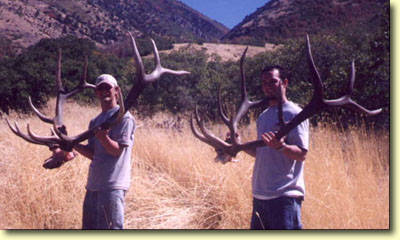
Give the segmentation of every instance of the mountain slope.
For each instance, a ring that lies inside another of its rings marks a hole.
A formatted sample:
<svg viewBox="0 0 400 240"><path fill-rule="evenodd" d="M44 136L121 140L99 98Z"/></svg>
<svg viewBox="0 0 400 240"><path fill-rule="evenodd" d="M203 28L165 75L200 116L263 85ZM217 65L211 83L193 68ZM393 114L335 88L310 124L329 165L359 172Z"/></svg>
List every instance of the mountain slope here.
<svg viewBox="0 0 400 240"><path fill-rule="evenodd" d="M76 0L72 1L68 0L0 0L0 38L10 40L12 45L24 48L37 42L42 38L55 38L69 34L79 37L83 37L91 39L101 46L113 43L124 37L127 31L131 31L136 36L160 36L177 42L188 41L210 41L217 40L229 30L219 23L210 19L180 2L173 0Z"/></svg>
<svg viewBox="0 0 400 240"><path fill-rule="evenodd" d="M319 33L327 31L334 31L339 28L346 27L362 23L372 24L379 8L381 9L385 0L283 0L271 0L263 6L247 17L222 38L222 40L239 43L257 43L262 44L265 42L278 42L283 39L303 36L307 33Z"/></svg>

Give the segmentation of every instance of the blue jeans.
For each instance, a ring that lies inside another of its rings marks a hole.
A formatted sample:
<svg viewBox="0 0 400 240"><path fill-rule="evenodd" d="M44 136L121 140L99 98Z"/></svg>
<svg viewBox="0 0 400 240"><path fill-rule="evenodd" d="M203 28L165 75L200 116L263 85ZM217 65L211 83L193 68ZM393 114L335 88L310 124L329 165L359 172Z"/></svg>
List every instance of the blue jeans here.
<svg viewBox="0 0 400 240"><path fill-rule="evenodd" d="M282 197L277 198L269 200L260 200L253 198L253 209L251 221L251 230L276 229L302 229L301 218L301 210L302 198Z"/></svg>
<svg viewBox="0 0 400 240"><path fill-rule="evenodd" d="M84 201L83 205L82 228L85 229L123 229L124 217L124 206L125 190L94 191L87 190Z"/></svg>

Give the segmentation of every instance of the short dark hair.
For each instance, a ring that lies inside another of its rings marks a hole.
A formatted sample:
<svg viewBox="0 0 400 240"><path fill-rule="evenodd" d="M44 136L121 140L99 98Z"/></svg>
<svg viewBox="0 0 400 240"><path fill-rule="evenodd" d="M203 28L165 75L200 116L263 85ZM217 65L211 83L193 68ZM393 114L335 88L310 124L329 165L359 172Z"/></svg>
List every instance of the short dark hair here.
<svg viewBox="0 0 400 240"><path fill-rule="evenodd" d="M262 71L261 73L262 75L271 71L275 69L279 70L279 75L282 80L287 79L288 79L288 75L286 71L282 66L278 65L269 65L271 66L266 66Z"/></svg>

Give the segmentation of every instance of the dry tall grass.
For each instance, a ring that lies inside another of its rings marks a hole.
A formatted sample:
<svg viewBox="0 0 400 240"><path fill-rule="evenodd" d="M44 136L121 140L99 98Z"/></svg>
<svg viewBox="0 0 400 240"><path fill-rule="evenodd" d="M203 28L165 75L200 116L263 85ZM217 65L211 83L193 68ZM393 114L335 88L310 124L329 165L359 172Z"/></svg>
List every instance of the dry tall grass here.
<svg viewBox="0 0 400 240"><path fill-rule="evenodd" d="M131 229L248 229L251 207L251 179L253 160L245 154L238 155L240 162L223 165L213 161L215 154L211 148L195 139L187 127L180 132L172 129L154 128L156 122L166 118L168 114L162 114L153 119L137 120L140 126L137 131L133 153L133 181L126 200L126 220L125 227ZM389 225L389 142L388 133L371 134L355 128L343 134L333 128L313 128L311 135L311 145L306 164L306 176L307 194L303 209L303 226L308 229L387 229ZM0 121L0 152L3 157L0 161L0 229L79 229L81 225L81 210L89 161L80 156L59 169L46 170L41 167L42 161L50 155L47 148L30 144L15 136L8 128L5 122ZM70 134L76 134L86 128L90 118L96 115L99 109L80 106L70 103L66 111L66 121ZM17 120L22 130L28 121L38 133L48 134L48 127L34 116L19 116L13 115L10 120ZM245 138L254 138L254 123L243 131ZM214 130L221 132L226 130L216 125Z"/></svg>

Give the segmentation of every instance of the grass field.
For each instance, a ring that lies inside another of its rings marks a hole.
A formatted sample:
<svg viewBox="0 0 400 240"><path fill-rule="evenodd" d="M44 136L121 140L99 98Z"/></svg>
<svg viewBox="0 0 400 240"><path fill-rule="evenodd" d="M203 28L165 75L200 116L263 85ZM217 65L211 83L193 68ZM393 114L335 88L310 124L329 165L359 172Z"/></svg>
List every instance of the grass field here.
<svg viewBox="0 0 400 240"><path fill-rule="evenodd" d="M133 154L132 184L126 198L125 229L248 229L251 210L251 179L253 159L244 153L239 154L237 163L222 164L214 162L215 152L209 147L195 138L186 124L182 130L160 128L158 123L171 117L167 114L160 114L151 119L141 119L136 115L139 127L136 133ZM303 206L303 224L305 229L389 229L389 132L368 133L363 129L351 129L345 132L329 127L312 128L310 148L305 164L306 197ZM3 157L0 161L0 229L79 229L81 225L81 211L84 194L89 161L80 156L56 170L46 170L40 165L51 154L46 147L30 144L14 135L3 119L0 123L0 152ZM71 135L76 134L87 128L89 119L95 116L100 109L69 103L65 110L67 118L65 121ZM23 131L28 122L37 133L48 134L50 125L43 123L34 116L18 116L14 113L9 117L11 121L18 121L20 127ZM243 139L255 139L255 126L254 122L242 130ZM214 131L221 133L227 130L219 126L214 126ZM51 114L51 109L43 110Z"/></svg>

